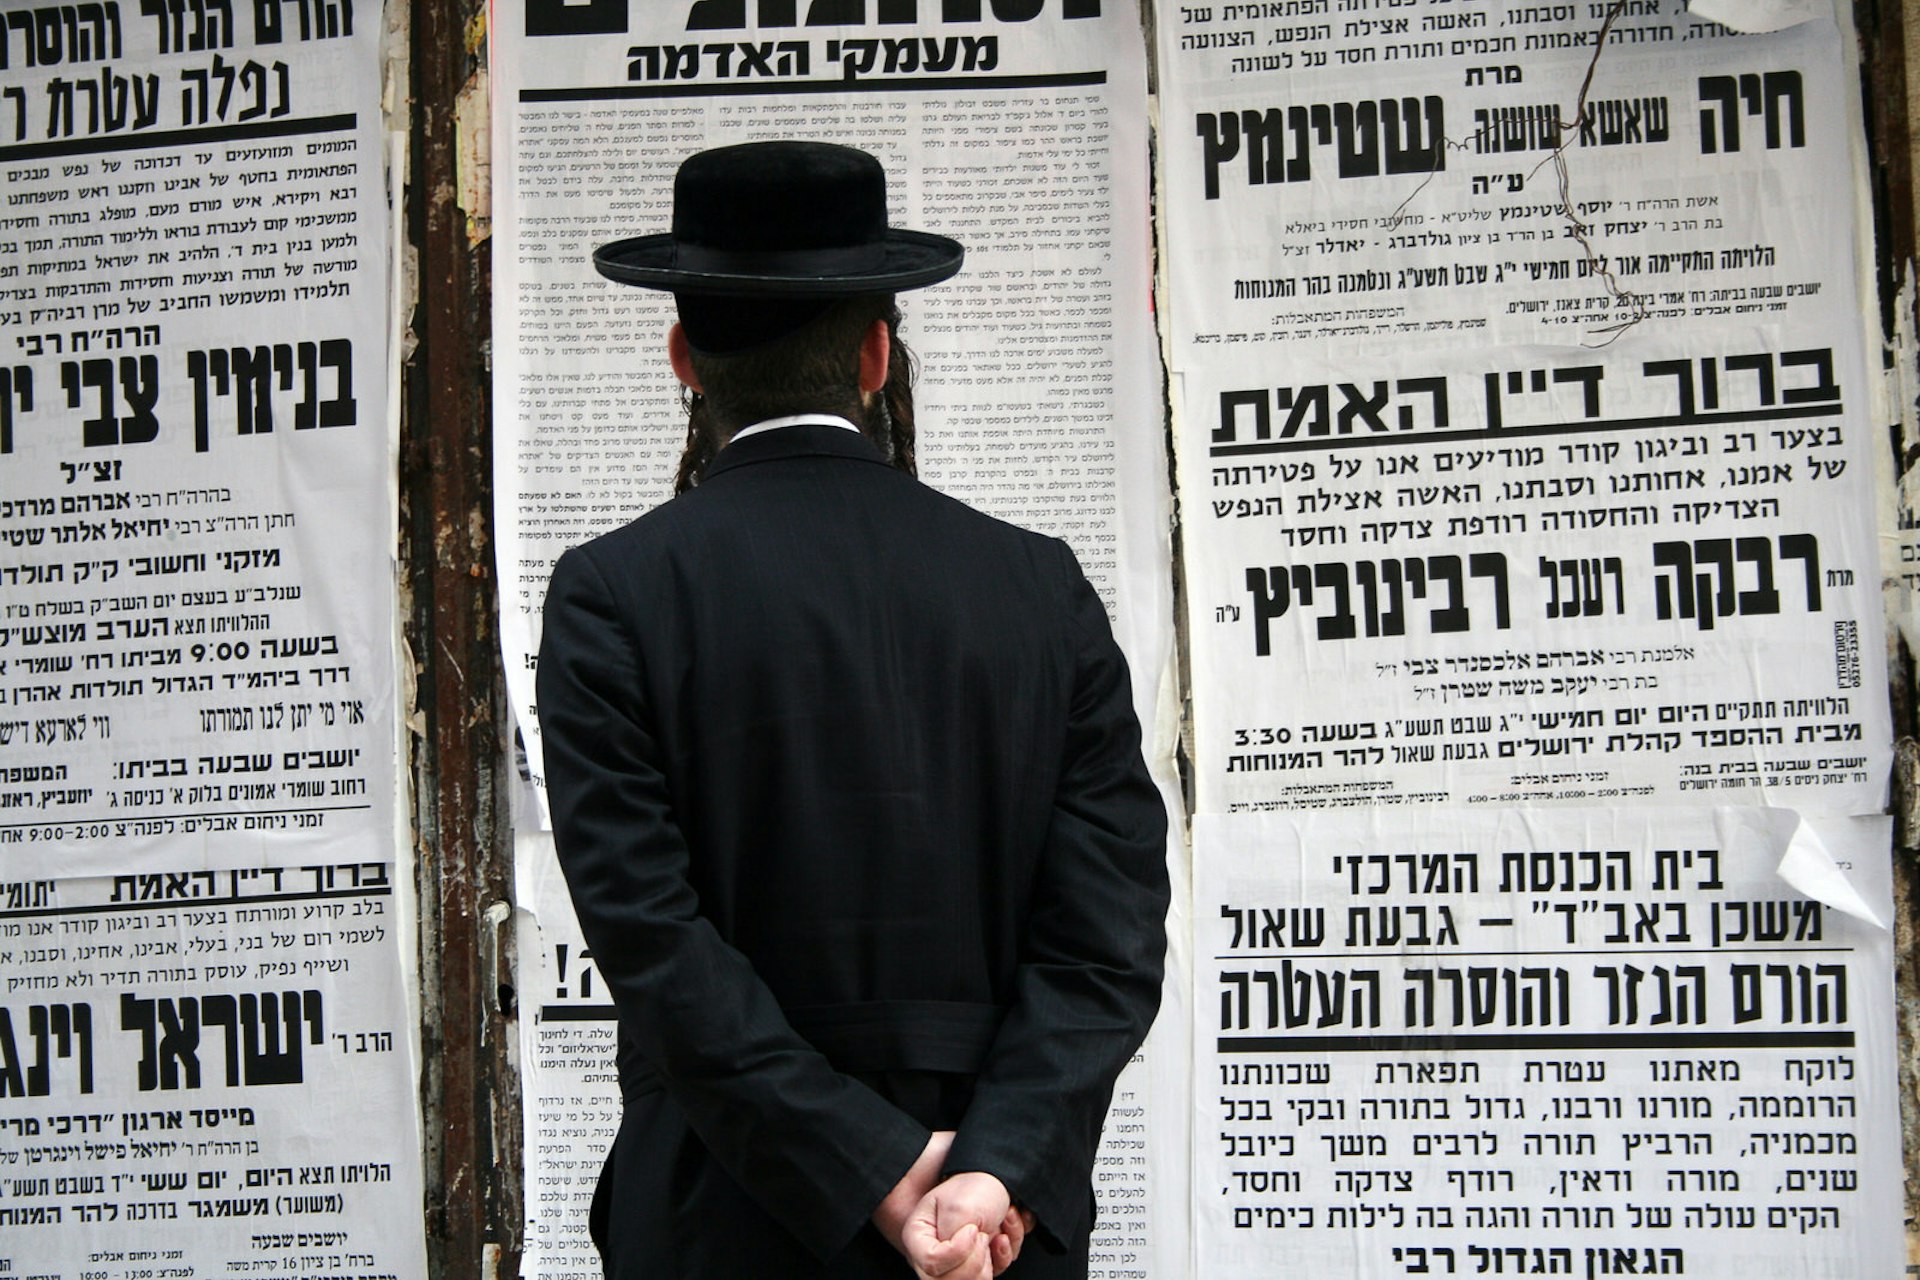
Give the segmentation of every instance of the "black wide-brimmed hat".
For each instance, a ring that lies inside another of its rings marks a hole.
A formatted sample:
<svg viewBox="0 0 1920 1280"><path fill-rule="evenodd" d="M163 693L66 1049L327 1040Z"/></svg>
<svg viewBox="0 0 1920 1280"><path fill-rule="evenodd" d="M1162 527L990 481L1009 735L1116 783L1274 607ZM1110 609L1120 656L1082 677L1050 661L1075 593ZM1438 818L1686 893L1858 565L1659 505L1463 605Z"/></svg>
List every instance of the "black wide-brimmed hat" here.
<svg viewBox="0 0 1920 1280"><path fill-rule="evenodd" d="M877 158L852 147L809 141L773 141L734 145L697 153L683 162L676 174L671 232L614 241L593 251L594 266L604 277L625 284L719 298L818 299L897 292L943 281L959 270L964 251L955 240L888 226L885 172Z"/></svg>

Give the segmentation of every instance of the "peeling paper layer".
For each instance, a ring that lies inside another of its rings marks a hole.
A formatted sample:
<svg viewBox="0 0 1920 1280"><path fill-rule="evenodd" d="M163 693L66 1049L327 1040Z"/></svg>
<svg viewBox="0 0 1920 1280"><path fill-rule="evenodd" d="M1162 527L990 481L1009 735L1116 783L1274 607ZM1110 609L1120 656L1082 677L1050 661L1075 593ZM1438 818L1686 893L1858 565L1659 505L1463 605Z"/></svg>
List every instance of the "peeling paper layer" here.
<svg viewBox="0 0 1920 1280"><path fill-rule="evenodd" d="M1776 840L1784 840L1785 847L1775 873L1800 894L1881 930L1888 931L1890 927L1871 906L1839 863L1820 834L1799 812L1789 809L1766 810L1763 820L1772 828Z"/></svg>
<svg viewBox="0 0 1920 1280"><path fill-rule="evenodd" d="M1824 16L1831 10L1824 0L1694 0L1689 7L1690 16L1720 23L1733 30L1746 33L1764 33L1777 31Z"/></svg>

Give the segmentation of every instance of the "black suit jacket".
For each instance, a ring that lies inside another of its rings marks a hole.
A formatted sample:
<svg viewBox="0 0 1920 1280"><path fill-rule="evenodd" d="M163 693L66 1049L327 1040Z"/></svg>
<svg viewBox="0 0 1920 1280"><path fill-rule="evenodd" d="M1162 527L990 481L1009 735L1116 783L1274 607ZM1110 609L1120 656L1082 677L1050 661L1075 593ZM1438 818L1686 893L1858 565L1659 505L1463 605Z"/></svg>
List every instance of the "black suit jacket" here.
<svg viewBox="0 0 1920 1280"><path fill-rule="evenodd" d="M864 1222L939 1126L960 1130L946 1169L992 1171L1042 1222L1041 1245L1081 1252L1090 1226L1090 1173L1113 1080L1140 1043L1159 1001L1167 890L1164 807L1143 765L1127 672L1099 600L1064 544L993 520L889 467L866 439L836 426L802 425L765 432L722 450L698 488L560 559L548 592L538 673L539 715L556 844L586 939L619 1007L625 1118L598 1190L609 1276L907 1275L905 1266ZM1031 1244L1016 1272L1047 1273L1046 1249Z"/></svg>

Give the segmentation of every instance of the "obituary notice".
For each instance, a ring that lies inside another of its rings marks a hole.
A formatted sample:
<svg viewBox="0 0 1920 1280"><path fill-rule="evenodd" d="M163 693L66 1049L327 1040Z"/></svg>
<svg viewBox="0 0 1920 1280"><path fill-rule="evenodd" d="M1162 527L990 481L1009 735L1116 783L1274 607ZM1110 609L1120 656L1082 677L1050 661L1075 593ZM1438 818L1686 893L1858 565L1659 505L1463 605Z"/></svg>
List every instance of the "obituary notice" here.
<svg viewBox="0 0 1920 1280"><path fill-rule="evenodd" d="M1215 1280L1307 1273L1362 1277L1508 1275L1850 1278L1898 1274L1903 1258L1885 820L1836 820L1808 833L1790 815L1740 809L1590 810L1202 816L1196 820L1196 978L1193 1097L1197 1274ZM1776 870L1811 839L1832 871L1859 885L1842 910L1797 892Z"/></svg>
<svg viewBox="0 0 1920 1280"><path fill-rule="evenodd" d="M1830 20L1744 37L1664 3L1538 5L1467 2L1184 6L1161 25L1172 356L1191 601L1197 782L1201 810L1306 809L1387 804L1751 803L1873 813L1882 807L1890 758L1882 656L1871 403L1852 240L1855 118L1838 29Z"/></svg>
<svg viewBox="0 0 1920 1280"><path fill-rule="evenodd" d="M968 252L955 280L903 294L904 336L920 358L918 463L927 482L993 514L1067 539L1107 601L1135 671L1140 704L1149 710L1172 644L1167 601L1167 490L1149 294L1143 44L1132 6L1085 1L888 6L873 22L811 10L803 26L792 4L566 5L535 0L515 27L494 32L496 386L502 437L497 453L504 639L509 678L536 785L539 774L532 663L547 575L561 551L666 501L687 428L664 352L672 305L666 295L605 282L590 266L591 249L616 238L669 228L672 176L685 156L708 147L758 139L805 138L862 146L887 166L892 223L954 236Z"/></svg>
<svg viewBox="0 0 1920 1280"><path fill-rule="evenodd" d="M386 863L173 871L0 883L0 1275L92 1280L280 1274L360 1280L401 1280L426 1274L418 1206L423 1196L408 1004L399 978L401 951L414 943L392 914L394 886Z"/></svg>
<svg viewBox="0 0 1920 1280"><path fill-rule="evenodd" d="M57 877L125 871L150 857L175 867L324 861L343 839L386 844L394 822L392 447L387 424L387 209L379 103L378 10L346 0L33 5L0 3L0 788L0 854L12 874Z"/></svg>
<svg viewBox="0 0 1920 1280"><path fill-rule="evenodd" d="M509 685L536 798L541 777L533 666L546 581L558 554L667 500L687 425L663 351L673 311L668 296L607 283L590 266L596 244L669 228L672 176L683 158L708 146L793 137L861 146L887 166L891 222L952 236L966 247L966 265L955 279L901 295L904 337L919 358L917 463L924 481L991 514L1065 539L1108 605L1150 739L1172 655L1168 485L1151 305L1145 49L1134 4L1103 0L943 0L851 6L696 0L646 6L533 0L493 29L496 480L503 636ZM593 1274L597 1264L583 1231L585 1206L611 1133L613 1013L578 943L536 800L517 815L520 899L537 918L522 927L542 1008L522 1043L528 1059L529 1275ZM1153 1172L1147 1153L1146 1064L1122 1077L1098 1177L1103 1217L1093 1247L1098 1275L1143 1275L1183 1265L1184 1186ZM1171 733L1155 764L1170 779Z"/></svg>

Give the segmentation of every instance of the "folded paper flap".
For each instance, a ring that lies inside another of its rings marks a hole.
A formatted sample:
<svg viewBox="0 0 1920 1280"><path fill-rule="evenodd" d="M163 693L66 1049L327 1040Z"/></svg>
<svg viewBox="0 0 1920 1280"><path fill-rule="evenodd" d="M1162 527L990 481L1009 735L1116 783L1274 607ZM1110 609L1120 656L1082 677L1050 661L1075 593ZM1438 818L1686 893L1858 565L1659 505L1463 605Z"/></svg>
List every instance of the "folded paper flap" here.
<svg viewBox="0 0 1920 1280"><path fill-rule="evenodd" d="M1790 810L1778 810L1777 814L1782 826L1791 825L1784 852L1775 872L1798 892L1829 907L1885 931L1890 927L1865 899L1838 863L1817 831L1799 814Z"/></svg>
<svg viewBox="0 0 1920 1280"><path fill-rule="evenodd" d="M1689 7L1689 16L1719 23L1735 31L1750 33L1774 32L1831 14L1829 0L1694 0Z"/></svg>

